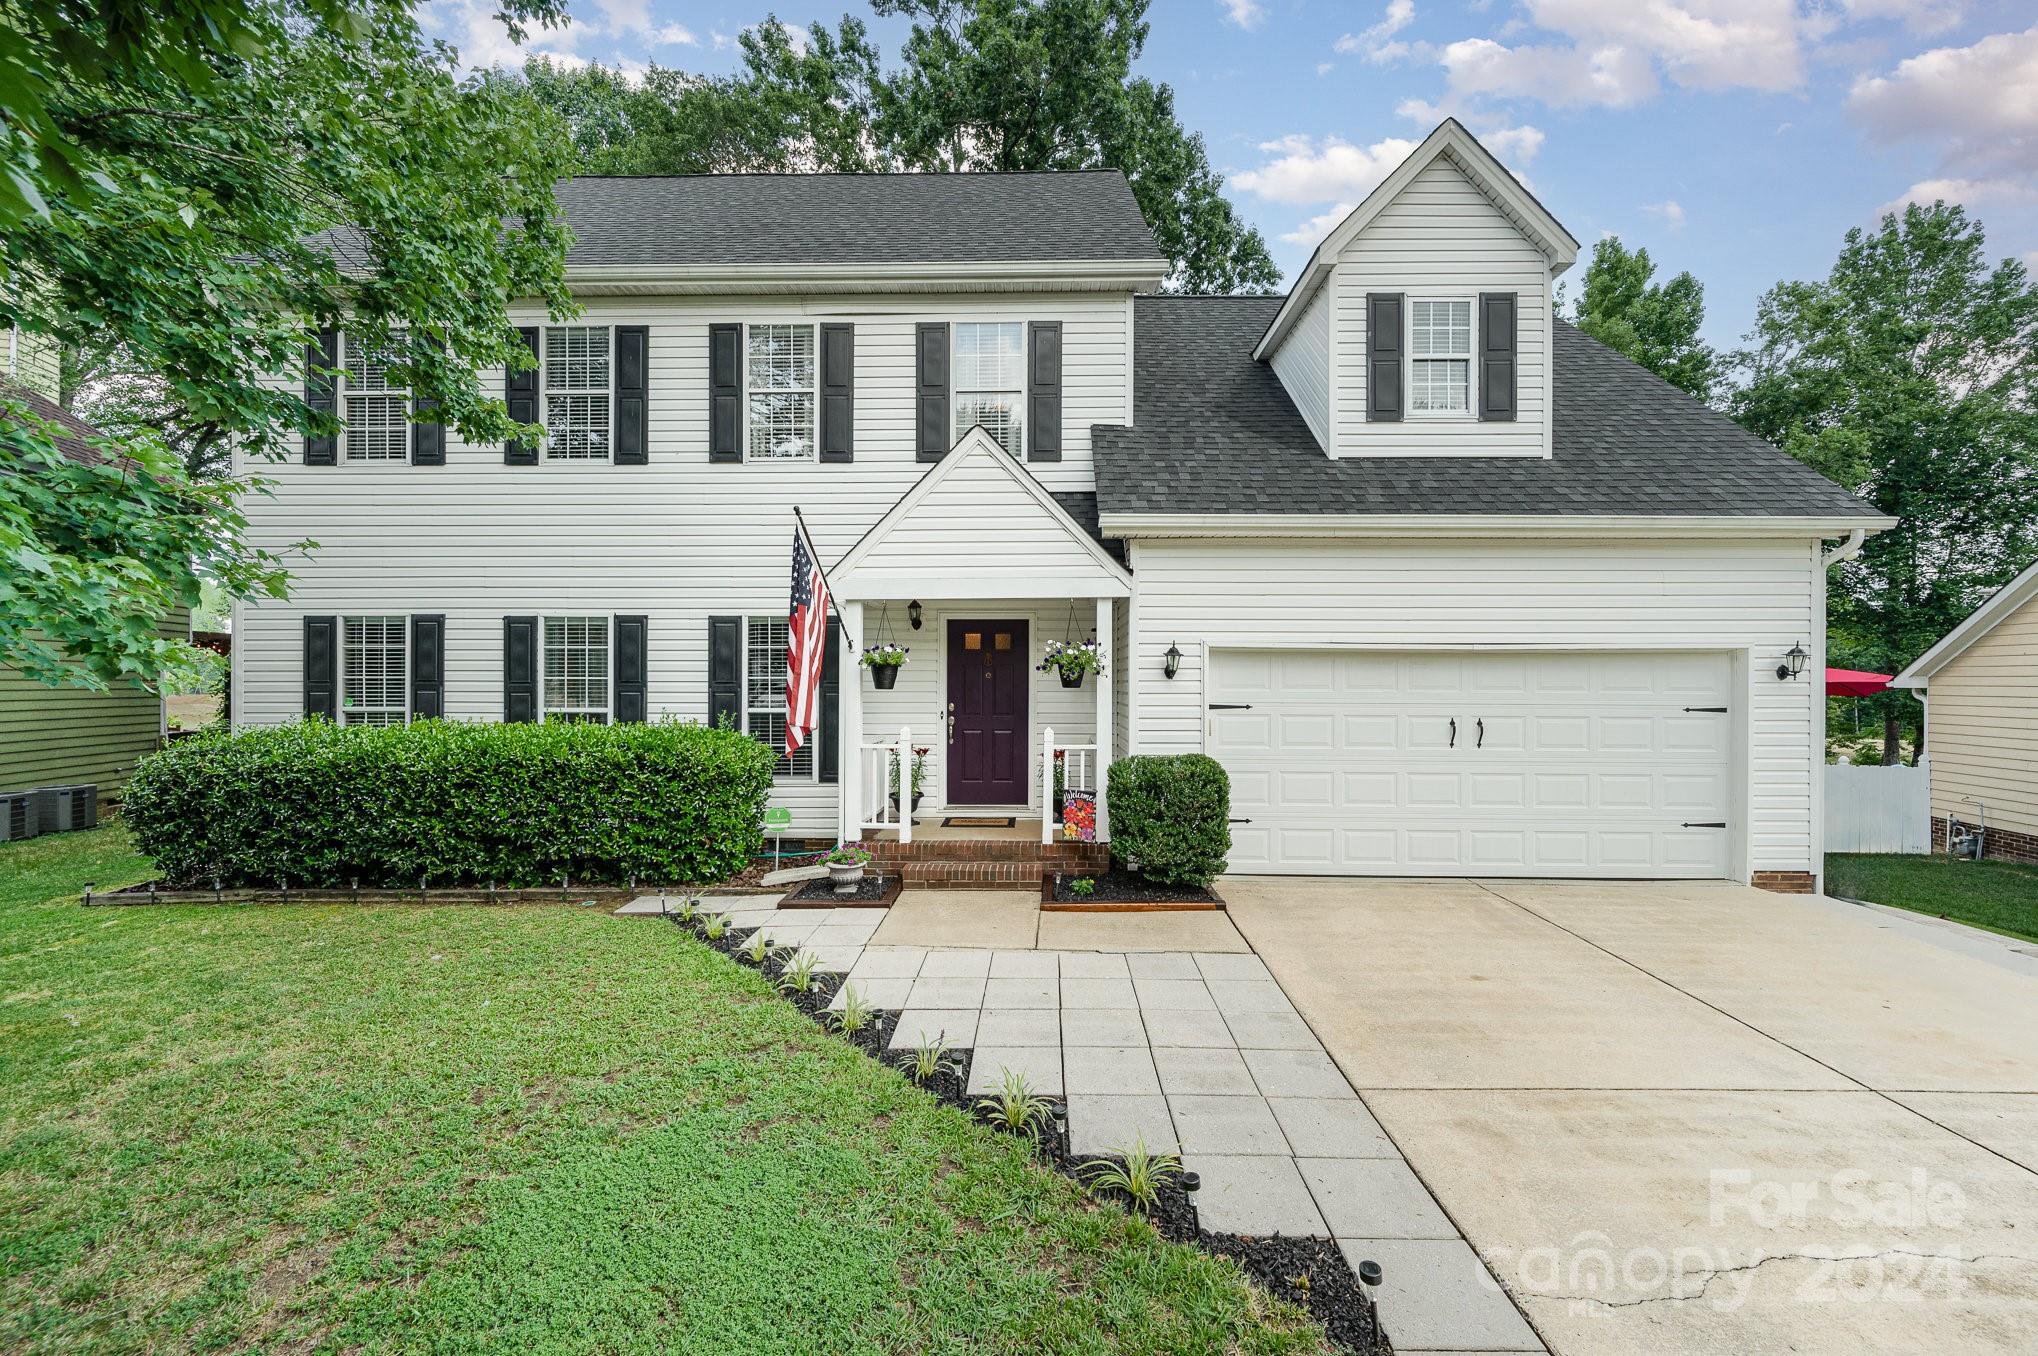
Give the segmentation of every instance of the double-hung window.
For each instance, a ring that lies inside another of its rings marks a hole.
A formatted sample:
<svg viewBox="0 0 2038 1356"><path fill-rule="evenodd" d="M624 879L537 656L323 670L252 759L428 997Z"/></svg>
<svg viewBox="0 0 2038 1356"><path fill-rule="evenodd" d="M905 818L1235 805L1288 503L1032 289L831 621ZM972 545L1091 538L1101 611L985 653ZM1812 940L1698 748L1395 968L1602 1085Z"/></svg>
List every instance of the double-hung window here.
<svg viewBox="0 0 2038 1356"><path fill-rule="evenodd" d="M402 725L408 721L408 617L400 615L345 616L342 620L339 723L346 725Z"/></svg>
<svg viewBox="0 0 2038 1356"><path fill-rule="evenodd" d="M1472 301L1468 300L1413 300L1410 304L1410 411L1420 414L1469 414L1473 347Z"/></svg>
<svg viewBox="0 0 2038 1356"><path fill-rule="evenodd" d="M746 328L744 365L747 409L747 457L751 460L815 460L818 451L816 326L809 324L753 324Z"/></svg>
<svg viewBox="0 0 2038 1356"><path fill-rule="evenodd" d="M787 617L751 617L746 620L745 666L745 728L752 737L781 753L775 771L775 776L808 779L815 777L814 738L809 738L789 761L783 754L787 713L786 693L789 626Z"/></svg>
<svg viewBox="0 0 2038 1356"><path fill-rule="evenodd" d="M343 372L343 409L345 425L345 457L350 462L406 462L410 456L409 388L392 384L389 368L402 361L403 335L393 335L386 346L372 347L353 333L344 335Z"/></svg>
<svg viewBox="0 0 2038 1356"><path fill-rule="evenodd" d="M1008 453L1018 459L1024 455L1025 363L1026 332L1023 322L958 323L953 328L954 439L958 439L974 425L981 425Z"/></svg>
<svg viewBox="0 0 2038 1356"><path fill-rule="evenodd" d="M542 623L542 720L608 724L611 718L610 645L610 619L606 616L545 616Z"/></svg>
<svg viewBox="0 0 2038 1356"><path fill-rule="evenodd" d="M611 457L611 328L606 326L551 326L544 331L544 363L546 454L548 460L603 460Z"/></svg>

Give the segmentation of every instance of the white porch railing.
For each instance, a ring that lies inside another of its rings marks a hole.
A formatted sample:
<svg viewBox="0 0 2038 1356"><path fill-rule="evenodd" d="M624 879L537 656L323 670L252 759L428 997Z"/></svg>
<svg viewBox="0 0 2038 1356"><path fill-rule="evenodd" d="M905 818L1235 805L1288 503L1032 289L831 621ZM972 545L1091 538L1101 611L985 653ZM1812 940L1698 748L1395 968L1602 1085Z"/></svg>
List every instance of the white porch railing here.
<svg viewBox="0 0 2038 1356"><path fill-rule="evenodd" d="M912 842L911 771L913 764L913 747L909 728L901 727L895 740L882 743L866 743L861 747L858 763L860 820L858 831L896 829L900 843ZM893 801L893 785L900 787L899 801Z"/></svg>
<svg viewBox="0 0 2038 1356"><path fill-rule="evenodd" d="M1058 744L1052 727L1042 727L1041 797L1042 801L1042 844L1051 844L1062 840L1064 826L1061 811L1055 800L1056 764L1060 763L1064 789L1086 789L1094 792L1099 810L1098 837L1102 838L1101 810L1104 791L1095 777L1100 766L1097 744Z"/></svg>

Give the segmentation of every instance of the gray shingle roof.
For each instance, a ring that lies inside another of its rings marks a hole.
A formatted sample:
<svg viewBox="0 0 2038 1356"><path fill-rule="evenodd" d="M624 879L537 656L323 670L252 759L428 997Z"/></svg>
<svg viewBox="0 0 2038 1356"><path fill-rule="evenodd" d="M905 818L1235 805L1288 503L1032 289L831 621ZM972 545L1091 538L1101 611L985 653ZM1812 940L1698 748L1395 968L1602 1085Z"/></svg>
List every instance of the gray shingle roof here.
<svg viewBox="0 0 2038 1356"><path fill-rule="evenodd" d="M573 266L780 263L794 264L1073 261L1164 262L1122 172L1110 171L1041 173L730 175L572 178L561 183L557 193L576 237L568 262Z"/></svg>
<svg viewBox="0 0 2038 1356"><path fill-rule="evenodd" d="M1269 365L1253 361L1252 350L1281 304L1281 297L1141 297L1136 301L1135 425L1093 428L1099 508L1105 513L1270 513L1793 516L1876 517L1875 511L1814 471L1564 322L1554 326L1555 447L1552 458L1330 458L1321 450Z"/></svg>

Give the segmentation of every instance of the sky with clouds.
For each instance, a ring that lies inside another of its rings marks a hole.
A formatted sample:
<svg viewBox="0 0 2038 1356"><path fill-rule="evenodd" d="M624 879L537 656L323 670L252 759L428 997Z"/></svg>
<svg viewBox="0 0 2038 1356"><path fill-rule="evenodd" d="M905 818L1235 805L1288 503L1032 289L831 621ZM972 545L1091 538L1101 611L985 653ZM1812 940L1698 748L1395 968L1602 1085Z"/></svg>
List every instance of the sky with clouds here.
<svg viewBox="0 0 2038 1356"><path fill-rule="evenodd" d="M1459 116L1587 246L1606 232L1648 249L1668 271L1689 267L1708 287L1710 339L1732 344L1750 327L1759 293L1780 279L1824 275L1848 229L1909 198L1961 200L1988 225L1991 253L2020 256L2038 269L2038 5L2031 0L1458 0L1155 0L1141 73L1174 86L1182 119L1202 135L1237 207L1262 233L1291 279L1317 240L1444 116ZM720 72L736 66L735 34L771 13L794 27L859 12L890 56L904 28L850 2L754 4L691 0L573 0L574 24L515 48L492 17L492 0L428 0L425 21L473 66L517 61L528 50L637 70L651 64Z"/></svg>

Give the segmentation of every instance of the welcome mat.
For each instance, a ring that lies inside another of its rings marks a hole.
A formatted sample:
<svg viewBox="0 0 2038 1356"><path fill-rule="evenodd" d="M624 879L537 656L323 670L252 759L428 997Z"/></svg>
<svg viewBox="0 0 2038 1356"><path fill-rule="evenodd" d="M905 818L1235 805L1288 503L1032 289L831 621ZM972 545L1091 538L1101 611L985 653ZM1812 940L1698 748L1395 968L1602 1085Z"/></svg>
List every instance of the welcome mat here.
<svg viewBox="0 0 2038 1356"><path fill-rule="evenodd" d="M944 818L941 827L972 828L1016 828L1016 817L974 816L957 816Z"/></svg>

